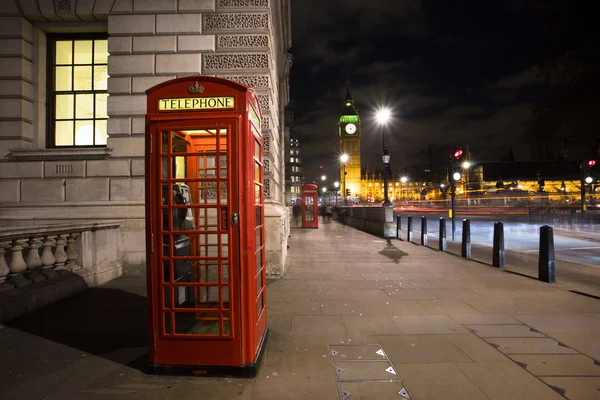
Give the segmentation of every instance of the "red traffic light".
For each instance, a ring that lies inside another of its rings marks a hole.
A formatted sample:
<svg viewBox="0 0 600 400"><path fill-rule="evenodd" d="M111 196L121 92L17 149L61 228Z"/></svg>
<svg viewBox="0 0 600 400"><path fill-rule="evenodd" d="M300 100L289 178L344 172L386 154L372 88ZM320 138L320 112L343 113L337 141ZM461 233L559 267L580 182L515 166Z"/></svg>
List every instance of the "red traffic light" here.
<svg viewBox="0 0 600 400"><path fill-rule="evenodd" d="M589 160L587 163L587 167L590 168L592 168L596 164L595 160Z"/></svg>
<svg viewBox="0 0 600 400"><path fill-rule="evenodd" d="M453 153L453 158L457 160L460 159L460 158L463 153L463 151L459 149L457 150Z"/></svg>

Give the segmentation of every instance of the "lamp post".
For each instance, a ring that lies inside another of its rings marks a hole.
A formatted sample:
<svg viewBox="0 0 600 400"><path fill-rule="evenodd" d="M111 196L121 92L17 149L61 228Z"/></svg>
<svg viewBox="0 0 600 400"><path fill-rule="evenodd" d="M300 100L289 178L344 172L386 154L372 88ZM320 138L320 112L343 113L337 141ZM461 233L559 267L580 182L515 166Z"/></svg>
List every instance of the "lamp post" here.
<svg viewBox="0 0 600 400"><path fill-rule="evenodd" d="M401 197L403 201L404 199L403 185L408 181L408 178L405 176L402 176L400 180L401 186Z"/></svg>
<svg viewBox="0 0 600 400"><path fill-rule="evenodd" d="M347 203L347 198L346 177L346 164L349 159L349 158L348 154L342 154L340 158L340 160L343 164L343 186L344 204L346 207Z"/></svg>
<svg viewBox="0 0 600 400"><path fill-rule="evenodd" d="M378 111L376 116L377 122L381 125L382 129L382 140L383 150L382 157L384 173L384 196L383 207L390 207L390 202L388 196L388 176L390 156L389 152L385 143L385 128L387 124L391 117L391 111L387 108L383 108Z"/></svg>
<svg viewBox="0 0 600 400"><path fill-rule="evenodd" d="M339 191L339 187L340 185L338 181L335 181L334 184L335 189L334 194L335 202L335 206L337 206L337 199Z"/></svg>
<svg viewBox="0 0 600 400"><path fill-rule="evenodd" d="M469 199L469 171L468 171L472 164L468 161L464 161L462 165L463 170L464 169L465 189L465 196L467 201L467 205L469 205L470 200Z"/></svg>

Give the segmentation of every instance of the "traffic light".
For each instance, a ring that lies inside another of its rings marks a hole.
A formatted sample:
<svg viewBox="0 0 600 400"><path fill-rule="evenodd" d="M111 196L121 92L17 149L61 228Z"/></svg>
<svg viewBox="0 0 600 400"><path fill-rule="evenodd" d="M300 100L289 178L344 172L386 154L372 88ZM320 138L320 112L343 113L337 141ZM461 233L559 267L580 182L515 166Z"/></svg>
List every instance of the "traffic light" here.
<svg viewBox="0 0 600 400"><path fill-rule="evenodd" d="M452 180L455 181L459 181L461 178L461 174L460 163L463 152L461 149L457 149L452 153L451 157L452 175Z"/></svg>
<svg viewBox="0 0 600 400"><path fill-rule="evenodd" d="M594 169L596 162L596 161L592 159L587 161L584 164L584 170L583 179L586 184L590 184L594 182L595 181L594 170Z"/></svg>

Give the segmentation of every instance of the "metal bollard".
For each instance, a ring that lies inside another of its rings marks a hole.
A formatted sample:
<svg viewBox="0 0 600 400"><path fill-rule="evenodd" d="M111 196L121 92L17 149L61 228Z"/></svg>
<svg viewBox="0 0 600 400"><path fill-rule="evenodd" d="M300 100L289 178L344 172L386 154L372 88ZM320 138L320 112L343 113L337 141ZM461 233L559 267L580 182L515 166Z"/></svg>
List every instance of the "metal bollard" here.
<svg viewBox="0 0 600 400"><path fill-rule="evenodd" d="M401 215L398 214L397 217L397 233L396 238L400 240L401 240Z"/></svg>
<svg viewBox="0 0 600 400"><path fill-rule="evenodd" d="M552 283L556 282L556 274L555 253L553 235L553 227L545 225L540 228L539 256L538 273L538 279L545 282Z"/></svg>
<svg viewBox="0 0 600 400"><path fill-rule="evenodd" d="M445 252L447 249L446 228L446 224L445 220L442 216L439 220L439 250Z"/></svg>
<svg viewBox="0 0 600 400"><path fill-rule="evenodd" d="M421 221L421 244L422 246L426 246L427 244L427 220L425 216L422 216Z"/></svg>
<svg viewBox="0 0 600 400"><path fill-rule="evenodd" d="M411 242L413 238L412 225L412 215L410 215L408 216L407 227L407 241L410 242Z"/></svg>
<svg viewBox="0 0 600 400"><path fill-rule="evenodd" d="M493 254L492 265L499 268L505 268L505 244L504 237L503 222L498 222L494 224L493 249Z"/></svg>
<svg viewBox="0 0 600 400"><path fill-rule="evenodd" d="M462 235L461 252L461 256L470 259L471 257L471 246L470 223L470 219L463 219Z"/></svg>

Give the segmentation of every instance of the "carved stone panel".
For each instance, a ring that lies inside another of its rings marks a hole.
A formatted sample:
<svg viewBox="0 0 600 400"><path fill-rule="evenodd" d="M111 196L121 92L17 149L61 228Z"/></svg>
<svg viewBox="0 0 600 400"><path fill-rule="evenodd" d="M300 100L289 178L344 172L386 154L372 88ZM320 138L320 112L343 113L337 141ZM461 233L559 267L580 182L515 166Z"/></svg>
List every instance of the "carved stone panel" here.
<svg viewBox="0 0 600 400"><path fill-rule="evenodd" d="M242 84L248 86L252 87L256 89L267 88L269 87L269 76L221 76L222 78L234 81Z"/></svg>
<svg viewBox="0 0 600 400"><path fill-rule="evenodd" d="M204 55L204 67L209 70L220 70L243 69L269 69L269 58L268 54L256 53L252 53L250 54L224 54Z"/></svg>
<svg viewBox="0 0 600 400"><path fill-rule="evenodd" d="M270 110L270 96L268 95L258 95L259 102L262 110L264 112L268 110Z"/></svg>
<svg viewBox="0 0 600 400"><path fill-rule="evenodd" d="M267 30L269 27L269 17L267 13L239 13L235 14L204 14L204 31L225 30Z"/></svg>
<svg viewBox="0 0 600 400"><path fill-rule="evenodd" d="M267 35L221 35L217 37L217 44L219 48L254 48L259 47L268 48L269 44L269 39Z"/></svg>
<svg viewBox="0 0 600 400"><path fill-rule="evenodd" d="M217 8L249 8L258 7L269 8L269 0L218 0Z"/></svg>

